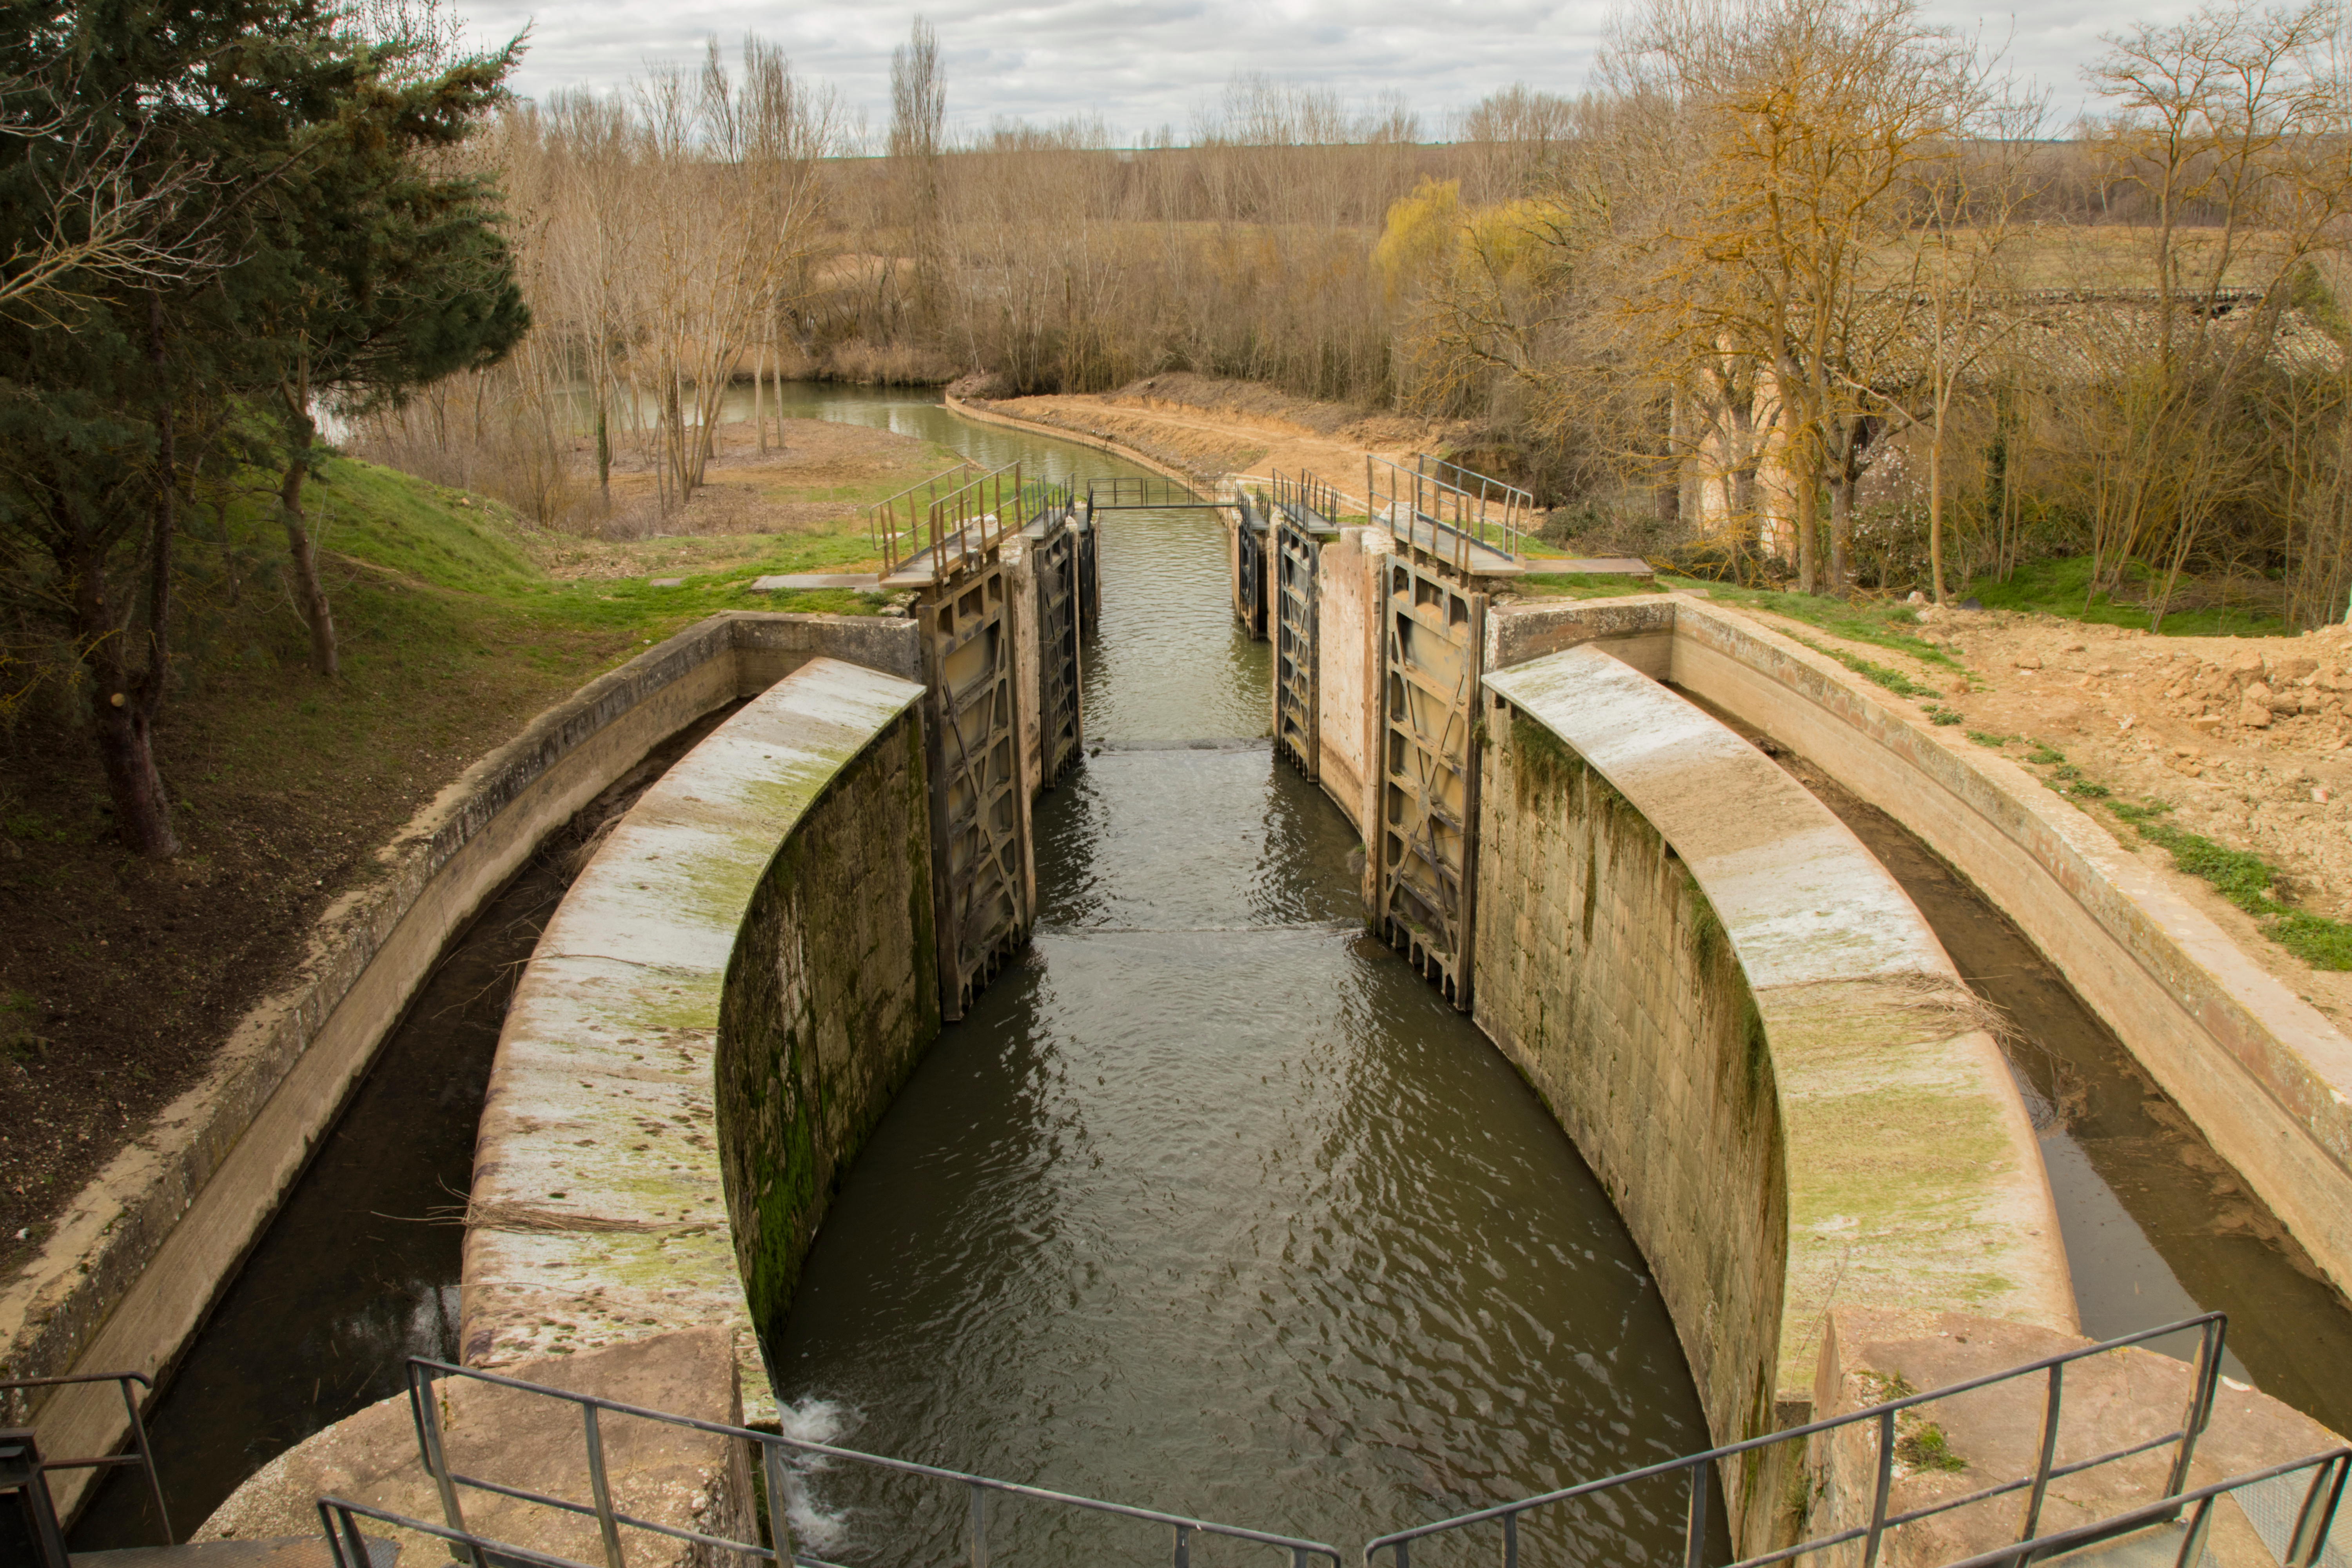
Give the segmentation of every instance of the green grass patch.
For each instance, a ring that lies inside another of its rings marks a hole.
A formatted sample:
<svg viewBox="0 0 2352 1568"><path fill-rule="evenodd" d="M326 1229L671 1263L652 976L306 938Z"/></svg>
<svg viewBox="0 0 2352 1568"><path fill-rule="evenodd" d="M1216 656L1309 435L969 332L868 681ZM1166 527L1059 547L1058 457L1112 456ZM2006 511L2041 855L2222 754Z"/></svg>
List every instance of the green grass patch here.
<svg viewBox="0 0 2352 1568"><path fill-rule="evenodd" d="M2257 854L2227 847L2160 820L2172 808L2161 801L2138 804L2109 799L2106 809L2136 828L2142 837L2170 851L2177 869L2209 881L2229 902L2258 919L2270 938L2316 970L2352 971L2352 924L2303 910L2278 900L2273 890L2280 873Z"/></svg>
<svg viewBox="0 0 2352 1568"><path fill-rule="evenodd" d="M1972 581L1961 593L1978 599L1986 608L2041 614L2084 623L2150 629L2150 610L2137 603L2116 603L2110 593L2088 596L2091 565L2088 555L2044 559L2020 564L2007 582L1988 578ZM2293 629L2277 615L2247 606L2214 606L2191 609L2176 608L2165 616L2161 635L2182 637L2256 637L2290 635ZM2160 580L2149 568L2135 561L2125 569L2136 597L2160 589Z"/></svg>
<svg viewBox="0 0 2352 1568"><path fill-rule="evenodd" d="M1865 599L1850 601L1821 596L1675 579L1675 585L1706 589L1712 598L1769 611L1852 641L1863 642L1902 652L1927 663L1962 671L1967 668L1946 650L1916 634L1919 616L1913 606L1895 601Z"/></svg>
<svg viewBox="0 0 2352 1568"><path fill-rule="evenodd" d="M1853 672L1897 695L1911 698L1934 699L1940 695L1932 689L1915 682L1900 671L1800 636L1794 639L1814 650L1836 660Z"/></svg>
<svg viewBox="0 0 2352 1568"><path fill-rule="evenodd" d="M305 497L320 548L404 580L449 592L527 635L535 629L614 634L636 632L642 645L722 610L752 609L873 613L884 598L844 589L757 595L749 584L761 574L835 572L873 557L864 527L851 522L843 532L747 536L741 559L702 572L657 570L642 576L561 578L542 568L528 547L522 525L499 504L359 460L332 458ZM266 552L282 537L266 496L248 493L231 504L226 521L229 539ZM653 575L682 577L679 587L655 588L647 579Z"/></svg>
<svg viewBox="0 0 2352 1568"><path fill-rule="evenodd" d="M1977 744L1997 750L2004 748L2021 737L2001 734L1971 729L1965 731L1969 740Z"/></svg>
<svg viewBox="0 0 2352 1568"><path fill-rule="evenodd" d="M1961 723L1965 716L1957 710L1930 704L1925 711L1932 723L1938 726L1948 726Z"/></svg>

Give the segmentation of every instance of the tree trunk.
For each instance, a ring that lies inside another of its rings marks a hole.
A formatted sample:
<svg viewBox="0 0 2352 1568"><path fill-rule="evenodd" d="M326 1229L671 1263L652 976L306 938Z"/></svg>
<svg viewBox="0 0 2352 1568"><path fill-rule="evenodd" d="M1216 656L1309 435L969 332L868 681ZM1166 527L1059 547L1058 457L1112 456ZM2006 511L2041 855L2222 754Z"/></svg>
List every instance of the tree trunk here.
<svg viewBox="0 0 2352 1568"><path fill-rule="evenodd" d="M167 795L153 758L151 721L162 684L153 663L158 640L151 640L147 679L134 680L124 656L128 640L108 598L103 547L85 551L71 564L78 638L88 651L84 657L93 677L90 689L94 737L121 839L135 853L149 858L167 858L179 852ZM155 528L169 526L169 502L158 500ZM150 571L156 555L151 544Z"/></svg>
<svg viewBox="0 0 2352 1568"><path fill-rule="evenodd" d="M1783 470L1791 488L1798 560L1798 592L1809 595L1818 592L1819 516L1818 475L1792 402L1782 396ZM1790 384L1784 375L1783 387Z"/></svg>
<svg viewBox="0 0 2352 1568"><path fill-rule="evenodd" d="M597 392L594 416L594 432L599 489L608 512L610 506L611 448L608 418L608 393L600 387Z"/></svg>
<svg viewBox="0 0 2352 1568"><path fill-rule="evenodd" d="M1843 595L1853 581L1853 538L1854 500L1859 482L1848 464L1843 466L1832 486L1827 584L1830 593Z"/></svg>
<svg viewBox="0 0 2352 1568"><path fill-rule="evenodd" d="M1940 402L1937 407L1930 438L1928 466L1929 504L1929 541L1932 600L1939 606L1947 603L1943 554L1943 494L1941 485L1941 464L1943 443L1943 410Z"/></svg>
<svg viewBox="0 0 2352 1568"><path fill-rule="evenodd" d="M287 534L297 603L310 630L310 665L315 673L331 679L340 673L337 635L331 606L319 579L314 549L300 502L307 472L307 458L315 431L306 410L296 413L291 420L294 438L279 494L279 514Z"/></svg>

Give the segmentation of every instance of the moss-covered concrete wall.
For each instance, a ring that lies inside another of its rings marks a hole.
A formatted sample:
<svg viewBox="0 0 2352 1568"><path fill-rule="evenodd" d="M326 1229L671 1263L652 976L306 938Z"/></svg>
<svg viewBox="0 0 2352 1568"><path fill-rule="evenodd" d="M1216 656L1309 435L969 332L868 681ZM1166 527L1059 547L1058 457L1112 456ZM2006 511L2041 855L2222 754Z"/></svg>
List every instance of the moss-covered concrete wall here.
<svg viewBox="0 0 2352 1568"><path fill-rule="evenodd" d="M763 1333L781 1318L838 1180L940 1027L924 751L918 709L908 708L830 782L776 854L751 899L723 984L715 1068L719 1146L734 1246L753 1325Z"/></svg>
<svg viewBox="0 0 2352 1568"><path fill-rule="evenodd" d="M1779 1100L1762 1021L1721 921L1685 866L1636 807L1539 721L1520 711L1491 720L1486 767L1475 995L1477 1021L1528 1078L1596 1172L1654 1268L1719 1443L1770 1429L1787 1263L1787 1186Z"/></svg>
<svg viewBox="0 0 2352 1568"><path fill-rule="evenodd" d="M1717 1442L1734 1442L1806 1417L1826 1314L1832 1302L1977 1312L2071 1332L2075 1314L2063 1246L2033 1133L1997 1047L1939 943L1892 879L1828 811L1745 742L1644 675L1594 647L1576 647L1488 676L1475 1003L1477 1021L1529 1078L1605 1184L1661 1285ZM1725 1477L1727 1496L1745 1546L1760 1551L1783 1521L1781 1477L1757 1468Z"/></svg>
<svg viewBox="0 0 2352 1568"><path fill-rule="evenodd" d="M772 1409L740 1260L756 1258L770 1291L793 1244L737 1243L735 1216L804 1239L816 1209L790 1196L795 1185L823 1193L899 1077L936 1028L929 928L928 813L920 803L919 685L822 657L808 661L732 716L656 783L614 829L547 925L507 1013L486 1098L467 1216L460 1339L465 1360L487 1367L619 1343L688 1326L724 1325L735 1340L748 1413ZM728 1127L770 1126L785 1192L761 1185L772 1173L722 1153L721 1100L744 1112ZM721 1018L738 1021L750 1046L721 1071ZM805 1075L791 1085L751 1083L764 1063ZM788 1130L799 1125L811 1157L796 1166Z"/></svg>

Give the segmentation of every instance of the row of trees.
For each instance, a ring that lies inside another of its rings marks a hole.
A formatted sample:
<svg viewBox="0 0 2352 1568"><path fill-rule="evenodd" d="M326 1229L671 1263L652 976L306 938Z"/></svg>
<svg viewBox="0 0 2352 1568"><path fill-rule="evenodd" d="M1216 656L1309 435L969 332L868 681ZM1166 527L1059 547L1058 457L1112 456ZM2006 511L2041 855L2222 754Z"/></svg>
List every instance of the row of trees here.
<svg viewBox="0 0 2352 1568"><path fill-rule="evenodd" d="M0 125L12 154L0 167L0 597L13 689L19 697L58 648L89 704L96 746L122 837L141 854L168 857L178 846L153 745L154 722L171 687L176 554L190 524L189 498L203 476L259 465L276 472L292 585L310 626L314 665L333 673L335 632L306 523L302 487L319 458L314 415L325 404L362 413L454 371L496 361L530 322L499 228L495 186L447 159L500 100L516 49L456 59L431 10L352 11L310 0L49 0L11 7L0 23Z"/></svg>
<svg viewBox="0 0 2352 1568"><path fill-rule="evenodd" d="M1994 61L1902 0L1653 0L1622 23L1601 79L1516 203L1457 208L1453 187L1428 190L1393 212L1383 256L1412 299L1402 396L1464 410L1512 395L1557 441L1739 543L1785 547L1804 590L1852 585L1864 478L1887 457L1914 468L1902 490L1925 513L1926 579L1941 600L1956 442L1971 457L1969 565L2014 549L2020 506L2070 518L2095 593L2116 588L2130 563L2153 565L2158 620L2186 567L2220 548L2268 554L2305 616L2339 614L2346 588L2347 337L2332 304L2352 186L2352 87L2327 49L2341 19L2330 2L2279 12L2221 9L2122 36L2088 75L2106 110L2063 142L2042 140L2043 106L1997 78ZM2068 200L2098 203L2104 223L2061 225Z"/></svg>
<svg viewBox="0 0 2352 1568"><path fill-rule="evenodd" d="M617 441L659 475L664 508L691 496L727 381L813 374L919 381L987 371L1007 393L1101 390L1171 367L1267 382L1306 395L1467 418L1486 429L1481 454L1586 516L1782 564L1808 590L1918 582L1936 593L2048 548L2087 553L2095 594L2153 568L2158 615L2185 573L2226 564L2279 574L2298 619L2334 616L2352 580L2352 384L2336 299L2352 176L2352 93L2334 55L2336 0L2274 13L2229 5L2118 37L2088 77L2099 110L2062 136L1980 43L1928 23L1916 0L1640 0L1622 14L1591 89L1574 97L1513 88L1474 107L1434 145L1400 99L1351 107L1331 94L1243 76L1180 147L1171 132L1121 151L1091 119L950 137L939 39L920 22L895 61L892 121L868 156L832 107L755 44L733 74L713 55L698 76L658 73L626 92L512 108L477 153L513 193L521 273L541 329L506 366L446 383L377 439L385 452L451 480L495 485L544 519L593 521ZM593 467L569 456L583 429L593 429Z"/></svg>

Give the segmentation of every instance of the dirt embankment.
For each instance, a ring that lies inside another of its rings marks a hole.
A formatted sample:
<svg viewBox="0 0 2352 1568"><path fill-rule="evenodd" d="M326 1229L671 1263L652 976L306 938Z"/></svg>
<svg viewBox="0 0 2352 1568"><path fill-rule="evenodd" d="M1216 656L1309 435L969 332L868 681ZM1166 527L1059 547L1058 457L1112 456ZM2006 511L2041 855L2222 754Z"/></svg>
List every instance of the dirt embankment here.
<svg viewBox="0 0 2352 1568"><path fill-rule="evenodd" d="M2352 921L2352 627L2332 626L2288 638L2172 637L2036 616L1926 609L1920 634L1949 653L1967 673L1801 626L1788 628L1932 687L1970 737L2029 765L2055 789L2111 791L2078 795L2078 805L2220 923L2250 955L2344 1026L2352 1027L2352 973L2313 970L2268 938L2255 920L2222 900L2207 882L2179 872L2168 851L2147 841L2101 804L2107 799L2167 805L2162 822L2230 848L2255 853L2279 871L2275 895L2311 914Z"/></svg>
<svg viewBox="0 0 2352 1568"><path fill-rule="evenodd" d="M1457 422L1416 418L1302 399L1257 384L1222 380L1181 372L1149 377L1108 394L992 398L986 384L959 384L957 394L996 412L1125 446L1182 472L1211 480L1231 474L1310 471L1350 495L1361 489L1366 454L1397 458L1445 449L1465 438L1469 428Z"/></svg>

